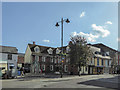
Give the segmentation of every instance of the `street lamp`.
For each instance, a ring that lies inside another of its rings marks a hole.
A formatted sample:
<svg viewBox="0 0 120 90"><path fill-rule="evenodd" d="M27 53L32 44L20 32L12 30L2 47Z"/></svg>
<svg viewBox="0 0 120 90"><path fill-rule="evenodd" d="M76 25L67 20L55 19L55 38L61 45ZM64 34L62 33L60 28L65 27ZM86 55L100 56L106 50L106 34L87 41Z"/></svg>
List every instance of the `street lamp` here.
<svg viewBox="0 0 120 90"><path fill-rule="evenodd" d="M64 20L66 23L70 23L69 19L68 18L66 19L61 18L61 21L57 22L55 26L58 27L60 22L61 24L61 49L62 47L61 56L61 61L62 59L63 54L62 56L63 53L63 24ZM61 69L61 79L62 77L62 67ZM63 65L63 62L62 63Z"/></svg>

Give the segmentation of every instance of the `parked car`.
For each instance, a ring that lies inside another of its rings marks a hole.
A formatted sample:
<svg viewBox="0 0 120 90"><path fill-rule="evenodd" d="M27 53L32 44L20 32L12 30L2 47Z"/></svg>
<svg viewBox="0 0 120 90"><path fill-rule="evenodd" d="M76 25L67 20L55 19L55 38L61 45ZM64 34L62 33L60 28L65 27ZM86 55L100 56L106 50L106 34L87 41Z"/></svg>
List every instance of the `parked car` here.
<svg viewBox="0 0 120 90"><path fill-rule="evenodd" d="M10 70L6 70L5 67L2 67L1 70L1 77L6 79L10 78L14 78L18 76L17 75L16 71L14 67L13 68L12 66Z"/></svg>

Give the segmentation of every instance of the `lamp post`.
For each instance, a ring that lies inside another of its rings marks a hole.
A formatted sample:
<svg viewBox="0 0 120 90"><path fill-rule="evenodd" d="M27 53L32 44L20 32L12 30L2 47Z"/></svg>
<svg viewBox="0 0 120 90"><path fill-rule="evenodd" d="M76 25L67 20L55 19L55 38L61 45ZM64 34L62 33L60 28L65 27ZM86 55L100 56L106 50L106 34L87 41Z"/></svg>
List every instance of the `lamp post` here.
<svg viewBox="0 0 120 90"><path fill-rule="evenodd" d="M68 18L66 19L61 18L61 21L57 22L55 26L58 27L60 25L57 23L61 23L61 50L62 48L61 53L61 61L62 59L63 54L62 56L63 53L63 24L64 20L66 23L70 23L69 19ZM61 70L60 74L61 72L61 79L62 77L62 73L63 67L62 69L63 64L63 60L62 63Z"/></svg>

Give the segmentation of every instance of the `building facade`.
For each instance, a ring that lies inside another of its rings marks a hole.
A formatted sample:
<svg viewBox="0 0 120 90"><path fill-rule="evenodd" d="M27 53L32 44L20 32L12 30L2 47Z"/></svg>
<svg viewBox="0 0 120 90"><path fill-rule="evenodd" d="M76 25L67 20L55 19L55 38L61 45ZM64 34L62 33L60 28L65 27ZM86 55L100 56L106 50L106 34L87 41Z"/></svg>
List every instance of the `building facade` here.
<svg viewBox="0 0 120 90"><path fill-rule="evenodd" d="M22 53L18 53L18 59L17 64L18 68L20 68L24 67L24 55L26 55Z"/></svg>
<svg viewBox="0 0 120 90"><path fill-rule="evenodd" d="M101 48L96 47L91 45L87 45L89 46L91 51L92 51L92 54L90 58L89 57L89 62L88 66L89 66L88 74L98 74L109 73L110 71L111 63L111 59L109 55L105 52L101 52Z"/></svg>
<svg viewBox="0 0 120 90"><path fill-rule="evenodd" d="M14 68L16 73L17 73L17 63L18 57L17 52L18 54L18 49L15 47L4 46L0 46L0 68L5 68L5 70L9 70L13 68Z"/></svg>
<svg viewBox="0 0 120 90"><path fill-rule="evenodd" d="M61 56L60 57L61 48L55 48L43 46L37 45L35 43L31 44L28 44L25 54L24 60L25 64L25 68L27 68L30 73L38 74L42 73L49 74L47 73L52 73L59 72L59 70L63 70L64 73L68 73L68 68L69 58L68 60L67 56L63 56L63 57L62 59ZM62 62L62 60L63 58L64 60L64 62ZM65 46L64 48L66 48Z"/></svg>
<svg viewBox="0 0 120 90"><path fill-rule="evenodd" d="M92 53L92 54L89 58L87 62L87 65L83 67L82 65L79 69L78 65L72 65L70 64L71 60L69 56L69 52L70 50L69 45L64 47L63 48L63 55L61 59L61 47L53 48L54 47L49 47L37 45L36 46L35 42L32 44L28 44L25 54L24 61L26 70L31 73L38 74L43 73L48 74L53 73L51 74L60 72L61 69L64 74L79 74L77 73L84 74L96 74L111 73L113 64L114 62L114 56L115 55L111 56L111 50L110 52L109 49L109 47L104 47L104 44L103 47L97 47L100 46L88 44L88 48L89 46ZM113 52L112 52L113 55L115 53ZM108 49L104 49L107 48L108 48Z"/></svg>
<svg viewBox="0 0 120 90"><path fill-rule="evenodd" d="M116 71L118 59L117 61L117 55L116 57L117 50L115 50L101 43L97 43L99 44L93 44L93 46L100 48L101 48L101 54L104 56L110 56L110 59L112 60L108 61L106 60L105 62L107 63L105 65L108 67L106 69L110 68L109 69L109 73L115 73Z"/></svg>

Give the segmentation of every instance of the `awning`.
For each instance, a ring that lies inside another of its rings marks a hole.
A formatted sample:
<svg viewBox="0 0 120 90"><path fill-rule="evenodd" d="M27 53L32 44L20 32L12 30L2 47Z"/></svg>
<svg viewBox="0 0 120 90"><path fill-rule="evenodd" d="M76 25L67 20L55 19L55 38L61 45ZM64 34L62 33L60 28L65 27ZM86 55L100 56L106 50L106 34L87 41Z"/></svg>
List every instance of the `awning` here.
<svg viewBox="0 0 120 90"><path fill-rule="evenodd" d="M9 66L16 66L13 64L9 64Z"/></svg>
<svg viewBox="0 0 120 90"><path fill-rule="evenodd" d="M7 63L7 60L0 60L0 63Z"/></svg>
<svg viewBox="0 0 120 90"><path fill-rule="evenodd" d="M98 67L105 67L103 66L95 66Z"/></svg>

